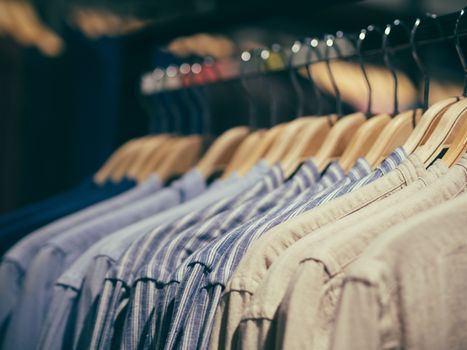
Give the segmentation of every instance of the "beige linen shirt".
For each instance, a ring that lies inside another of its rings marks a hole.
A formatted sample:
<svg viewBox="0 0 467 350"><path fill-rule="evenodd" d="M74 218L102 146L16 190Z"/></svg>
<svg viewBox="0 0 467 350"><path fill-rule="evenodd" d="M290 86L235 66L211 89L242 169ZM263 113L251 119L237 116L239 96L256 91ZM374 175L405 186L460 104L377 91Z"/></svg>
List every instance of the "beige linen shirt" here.
<svg viewBox="0 0 467 350"><path fill-rule="evenodd" d="M360 256L372 240L389 228L402 221L452 198L465 188L467 177L466 169L460 165L456 165L449 173L421 191L410 186L393 197L379 203L379 213L370 217L364 222L316 244L309 244L295 275L279 308L276 344L280 347L289 348L297 348L328 349L335 313L335 308L342 289L342 284L346 266ZM324 276L321 282L314 280L315 272L318 266L320 276L324 271ZM307 296L309 288L316 289L318 293L317 298ZM296 335L307 329L306 335L297 340ZM309 313L314 313L311 317L300 318ZM333 268L334 272L330 274L329 265Z"/></svg>
<svg viewBox="0 0 467 350"><path fill-rule="evenodd" d="M441 165L434 167L428 173L421 161L415 156L411 156L395 170L365 187L336 199L320 207L316 208L278 226L267 233L254 243L242 260L236 272L228 284L216 313L213 331L211 336L210 349L230 349L236 341L237 330L241 317L251 298L273 262L289 247L308 234L321 227L346 216L370 204L388 196L420 178L424 178L427 183L432 177L429 173L436 175L437 170L442 173L448 170ZM421 181L420 186L424 187L425 183Z"/></svg>
<svg viewBox="0 0 467 350"><path fill-rule="evenodd" d="M263 282L256 292L243 316L239 328L239 344L241 348L272 348L276 343L279 347L292 348L313 348L324 349L328 347L329 320L333 315L333 302L339 294L338 289L327 290L331 281L342 278L344 267L357 258L374 238L388 228L413 215L451 198L465 187L466 172L463 166L455 166L450 172L422 191L412 186L349 216L304 238L291 247L274 263ZM308 283L294 286L306 294L306 304L302 304L299 311L295 301L302 296L296 293L286 299L286 305L281 309L288 311L277 318L279 306L291 283L294 272L306 267ZM317 312L325 310L323 314Z"/></svg>
<svg viewBox="0 0 467 350"><path fill-rule="evenodd" d="M359 261L351 265L346 273L332 338L332 350L402 349L413 350L438 350L443 349L456 350L467 349L467 195L463 194L457 198L416 216L409 221L396 226L386 232L371 245Z"/></svg>

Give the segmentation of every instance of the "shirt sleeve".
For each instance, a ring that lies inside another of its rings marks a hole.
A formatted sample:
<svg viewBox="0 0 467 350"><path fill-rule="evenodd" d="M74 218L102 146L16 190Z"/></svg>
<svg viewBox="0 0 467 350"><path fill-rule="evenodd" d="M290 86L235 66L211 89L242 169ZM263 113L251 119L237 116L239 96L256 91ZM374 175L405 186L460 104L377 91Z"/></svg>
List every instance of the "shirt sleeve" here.
<svg viewBox="0 0 467 350"><path fill-rule="evenodd" d="M38 342L43 322L47 312L48 302L52 297L53 289L49 287L54 285L55 281L60 275L65 262L65 257L63 252L51 246L45 246L35 258L27 274L23 285L18 304L13 311L11 321L7 329L4 341L4 348L14 350L29 349L34 348ZM25 334L25 325L27 325L27 337Z"/></svg>
<svg viewBox="0 0 467 350"><path fill-rule="evenodd" d="M71 347L70 336L74 311L73 306L73 301L76 297L77 291L73 289L60 286L56 286L53 301L48 310L48 314L41 332L38 349L67 349Z"/></svg>
<svg viewBox="0 0 467 350"><path fill-rule="evenodd" d="M78 300L74 301L76 304L76 318L73 335L73 340L74 348L76 348L78 342L78 338L81 333L82 332L87 319L93 317L93 305L97 304L99 297L104 285L104 282L107 271L113 266L113 262L110 258L102 256L95 259L95 262L92 267L87 271L80 293Z"/></svg>
<svg viewBox="0 0 467 350"><path fill-rule="evenodd" d="M241 320L244 305L248 305L252 295L244 291L229 290L228 292L223 295L220 303L217 308L210 340L209 348L210 350L223 349L231 349L232 345L235 341L234 336L235 336L237 327Z"/></svg>
<svg viewBox="0 0 467 350"><path fill-rule="evenodd" d="M331 350L338 350L343 349L350 350L376 350L381 348L381 342L378 329L379 319L377 290L374 286L361 279L350 279L345 282L342 294L339 302L333 336L331 337L332 341Z"/></svg>
<svg viewBox="0 0 467 350"><path fill-rule="evenodd" d="M326 317L319 314L319 309L321 304L330 302L325 299L330 295L323 294L323 287L329 278L327 273L323 264L317 261L311 260L301 264L290 284L276 314L277 319L272 323L277 323L277 329L275 333L268 336L266 339L275 339L276 348L293 349L306 348L312 346L313 349L328 349L328 346L323 346L322 341L322 337L318 342L317 336L322 330L317 328L317 321L319 317ZM264 328L263 333L268 334L268 329ZM269 332L273 332L274 327ZM263 344L259 344L261 348Z"/></svg>
<svg viewBox="0 0 467 350"><path fill-rule="evenodd" d="M5 260L0 265L0 279L1 283L0 294L0 339L2 339L13 309L18 297L21 287L20 281L23 275L21 269L13 262Z"/></svg>

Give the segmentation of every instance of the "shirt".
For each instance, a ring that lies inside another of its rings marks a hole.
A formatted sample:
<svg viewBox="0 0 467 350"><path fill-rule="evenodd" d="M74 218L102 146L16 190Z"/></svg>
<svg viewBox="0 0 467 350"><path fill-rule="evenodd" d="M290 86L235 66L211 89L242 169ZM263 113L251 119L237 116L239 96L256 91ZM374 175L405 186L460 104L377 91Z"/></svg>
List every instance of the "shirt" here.
<svg viewBox="0 0 467 350"><path fill-rule="evenodd" d="M226 210L207 221L201 221L197 225L190 227L187 231L177 234L177 238L171 242L169 246L160 248L161 254L154 254L151 259L140 271L132 289L132 300L127 314L123 336L123 348L136 348L140 342L144 342L142 335L144 329L148 329L146 325L149 315L157 318L156 322L163 325L156 328L161 339L166 332L168 324L163 322L165 315L161 313L154 313L154 309L158 302L158 291L167 283L171 273L191 254L217 237L249 220L256 215L266 211L280 201L285 202L289 201L306 188L316 185L319 178L319 173L316 165L311 160L303 164L292 179L274 190L270 189L266 192L253 194L250 200L232 205L230 210ZM149 334L146 330L145 337Z"/></svg>
<svg viewBox="0 0 467 350"><path fill-rule="evenodd" d="M5 327L5 323L13 307L16 303L23 281L24 276L31 262L43 244L52 238L76 226L124 206L159 190L162 184L156 176L151 176L147 181L136 187L108 199L95 204L47 225L31 233L8 251L1 260L0 265L0 283L3 287L0 290L0 328Z"/></svg>
<svg viewBox="0 0 467 350"><path fill-rule="evenodd" d="M465 212L467 205L467 194L463 194L458 197L424 212L382 234L367 250L360 259L347 269L338 306L332 339L332 349L357 349L394 348L411 350L464 349L467 343L466 297L467 249L465 230L467 223Z"/></svg>
<svg viewBox="0 0 467 350"><path fill-rule="evenodd" d="M172 230L174 225L184 225L192 222L198 218L202 218L207 215L216 213L204 209L217 202L215 209L223 210L223 206L227 205L230 198L243 192L250 188L262 178L269 169L265 162L261 162L248 174L242 180L207 193L196 200L177 207L163 220L156 220L149 223L154 230L149 229L137 239L131 245L119 261L119 266L111 269L102 290L99 303L94 304L90 314L96 318L88 318L79 337L78 348L88 348L91 341L95 344L109 344L112 337L112 329L114 320L118 313L117 309L121 298L127 300L126 290L131 284L134 277L132 270L137 271L151 253L161 237L165 235L166 230ZM179 222L175 221L185 215L189 215ZM106 331L102 330L105 325Z"/></svg>
<svg viewBox="0 0 467 350"><path fill-rule="evenodd" d="M306 211L307 205L315 206L331 197L334 192L337 196L346 192L340 187L345 184L350 185L363 178L371 172L370 168L366 161L361 159L346 179L341 182L341 186L332 186L328 189L316 194L305 192L296 198L291 204L274 209L261 218L255 218L237 230L232 231L220 239L194 254L178 271L173 281L183 281L180 286L174 302L172 325L164 348L180 347L188 347L207 348L215 310L224 286L250 244L258 237L272 227L299 213L301 208Z"/></svg>
<svg viewBox="0 0 467 350"><path fill-rule="evenodd" d="M235 342L236 331L241 319L242 314L271 266L290 246L315 230L359 210L376 201L380 200L422 177L426 177L427 173L422 162L417 157L411 156L394 170L361 188L304 213L276 227L265 234L254 243L242 259L236 271L230 280L223 294L222 299L217 309L210 344L210 349L218 349L231 348Z"/></svg>
<svg viewBox="0 0 467 350"><path fill-rule="evenodd" d="M52 295L52 287L55 281L65 269L69 266L88 248L99 239L121 227L142 219L146 216L151 215L175 205L186 196L191 197L203 191L205 187L204 181L199 173L195 170L188 173L178 181L174 182L170 187L122 208L117 209L91 220L48 240L39 251L31 263L25 277L24 284L19 297L17 306L12 313L12 317L5 338L5 343L8 348L15 349L29 348L28 345L37 343L41 327L45 320L46 314ZM19 336L25 323L30 326L28 338Z"/></svg>
<svg viewBox="0 0 467 350"><path fill-rule="evenodd" d="M368 215L366 219L357 217L361 212L354 214L353 223L345 225L348 229L334 230L332 234L322 232L315 235L328 236L321 240L317 238L317 242L303 242L299 256L301 260L279 308L277 319L277 332L274 331L274 321L271 328L271 333L276 333L276 347L296 347L307 343L318 349L329 349L332 329L337 302L340 296L342 283L346 268L350 262L355 261L375 238L389 228L423 211L453 198L464 188L467 177L467 173L462 166L454 166L447 174L421 190L413 184L379 203L373 204L371 209L373 213ZM297 322L298 318L306 314L311 314L316 316ZM299 339L295 336L305 329L309 331Z"/></svg>
<svg viewBox="0 0 467 350"><path fill-rule="evenodd" d="M145 331L143 336L141 337L146 347L155 342L164 344L166 338L168 326L170 324L172 315L171 313L173 303L172 300L175 295L176 287L172 276L165 281L159 280L158 285L158 293L160 296L158 303L159 304L151 315L150 322L151 326L150 329L145 326ZM336 161L328 167L318 183L310 187L307 192L318 192L326 187L342 180L345 176L344 172ZM356 175L361 168L370 169L362 159L354 172ZM276 194L271 194L271 198L267 198L261 203L268 206L270 199L275 204L280 204L273 201L277 199ZM150 275L155 266L158 266L155 260L148 268L148 275ZM290 190L294 193L294 187L285 189L286 193ZM300 175L297 173L297 179L300 179ZM309 167L304 167L304 172ZM156 323L162 323L161 327ZM282 195L284 197L285 191ZM312 162L307 164L313 164Z"/></svg>
<svg viewBox="0 0 467 350"><path fill-rule="evenodd" d="M321 229L299 241L274 264L244 313L239 329L240 347L258 346L260 348L268 348L272 346L311 346L318 349L327 349L329 345L329 333L335 309L335 299L339 294L338 284L343 275L343 269L360 255L372 240L388 228L440 202L450 199L465 176L456 168L454 174L450 173L439 179L422 191L412 185L405 189L381 201L359 211L333 224ZM301 317L306 314L313 315L302 320L303 325L297 325L297 302L304 290L308 296L306 305L302 305ZM293 339L293 324L301 331L306 328L309 334L301 334L300 338ZM278 287L273 291L269 290L272 285ZM452 176L458 179L453 181Z"/></svg>
<svg viewBox="0 0 467 350"><path fill-rule="evenodd" d="M87 178L77 186L71 189L41 201L27 205L14 211L0 215L0 228L2 228L15 223L28 217L36 213L47 210L56 206L65 201L68 201L79 193L95 191L104 187L105 185L101 187L95 184L91 178ZM107 183L108 186L111 183Z"/></svg>
<svg viewBox="0 0 467 350"><path fill-rule="evenodd" d="M64 339L69 342L64 344L65 349L72 347L73 333L73 327L76 335L80 333L88 313L100 290L107 271L120 256L125 248L129 246L135 237L134 232L126 230L119 233L113 234L92 247L64 274L57 281L52 305L57 307L50 310L48 320L41 336L40 347L46 349L56 347L57 341ZM239 178L235 177L215 184L208 191L214 190L223 184L235 183ZM272 170L269 183L275 181Z"/></svg>
<svg viewBox="0 0 467 350"><path fill-rule="evenodd" d="M53 221L80 210L93 204L114 196L127 190L134 186L134 182L129 180L123 180L118 184L105 186L105 189L100 191L93 191L90 193L83 193L77 192L75 197L47 210L37 212L25 220L21 220L1 229L0 234L0 254L2 254L17 241L33 231Z"/></svg>

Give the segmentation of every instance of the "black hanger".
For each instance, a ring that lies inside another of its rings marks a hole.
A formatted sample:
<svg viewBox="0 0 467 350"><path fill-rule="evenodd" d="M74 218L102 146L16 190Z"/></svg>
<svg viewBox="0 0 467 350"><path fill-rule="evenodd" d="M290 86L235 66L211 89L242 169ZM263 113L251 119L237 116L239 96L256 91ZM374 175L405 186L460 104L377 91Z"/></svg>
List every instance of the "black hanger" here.
<svg viewBox="0 0 467 350"><path fill-rule="evenodd" d="M462 50L462 48L459 37L459 30L460 24L466 11L467 7L464 7L460 12L458 17L456 21L454 33L455 37L455 44L457 52L463 68L464 72L464 87L463 96L467 98L467 62L464 54Z"/></svg>
<svg viewBox="0 0 467 350"><path fill-rule="evenodd" d="M422 107L425 112L428 109L429 103L430 78L427 71L426 67L424 66L417 50L416 35L421 24L423 20L427 19L432 20L435 24L442 38L446 38L444 33L440 22L438 18L435 14L426 13L422 18L418 18L415 22L410 34L410 41L412 49L412 55L417 65L423 76L424 84Z"/></svg>

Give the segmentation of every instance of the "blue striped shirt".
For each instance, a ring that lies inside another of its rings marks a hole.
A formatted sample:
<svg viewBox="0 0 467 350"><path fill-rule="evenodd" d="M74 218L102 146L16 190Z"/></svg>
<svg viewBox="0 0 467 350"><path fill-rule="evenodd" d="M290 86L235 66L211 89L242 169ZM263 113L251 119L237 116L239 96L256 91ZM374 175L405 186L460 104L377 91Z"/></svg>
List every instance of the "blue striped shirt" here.
<svg viewBox="0 0 467 350"><path fill-rule="evenodd" d="M217 203L208 204L212 206L200 205L198 210L192 210L191 214L186 215L177 221L170 221L163 225L159 225L149 233L134 242L128 249L119 262L119 266L111 269L106 278L100 301L95 310L90 310L95 317L86 321L93 326L85 325L83 330L90 330L82 332L78 344L82 348L87 346L106 348L110 347L113 334L114 323L121 310L121 305L126 305L128 297L126 290L134 280L135 274L157 249L161 247L164 240L171 242L174 234L183 230L197 222L204 220L225 210L241 200L247 200L252 196L259 194L271 187L276 188L282 181L282 172L279 167L275 166L265 175L263 170L247 176L237 184L235 191L224 191L221 184L216 191ZM222 192L225 197L218 197Z"/></svg>
<svg viewBox="0 0 467 350"><path fill-rule="evenodd" d="M141 341L147 344L156 344L156 349L165 342L165 336L167 335L170 322L171 312L171 298L174 287L172 278L165 277L165 280L159 279L156 284L157 288L157 294L161 295L156 305L150 286L137 285L135 293L139 294L143 300L139 300L145 308L150 304L151 316L150 326L152 326L152 330L148 332L148 325L144 326L145 331ZM284 186L264 198L257 200L247 210L254 210L250 218L261 217L262 214L274 207L283 207L303 191L303 187L288 187ZM314 193L319 192L328 187L343 180L345 177L343 170L337 163L333 163L326 171L319 183L308 187L306 193ZM366 168L366 173L370 172L369 167L365 161L360 160L358 165L349 175L350 177L359 176L360 168ZM154 275L150 269L157 269L158 262L156 258L148 266L148 271L144 272L146 277ZM233 229L243 223L240 221L237 225L230 227ZM235 216L235 210L228 214ZM295 177L300 178L298 172Z"/></svg>
<svg viewBox="0 0 467 350"><path fill-rule="evenodd" d="M369 174L369 166L362 161L353 170L354 174L351 174L337 186L313 195L305 192L292 203L285 207L275 209L261 218L255 218L243 226L214 241L191 256L176 272L173 279L174 285L180 283L173 305L173 314L169 334L165 344L165 349L182 348L188 348L207 349L216 309L220 299L223 289L248 248L263 233L282 222L349 192L368 184L392 170L406 158L405 152L401 149L396 149L381 165L377 170ZM151 319L150 332L157 332L156 326Z"/></svg>
<svg viewBox="0 0 467 350"><path fill-rule="evenodd" d="M140 271L132 288L130 306L127 314L123 332L122 347L128 349L136 348L141 341L141 336L149 318L157 304L157 293L169 280L170 274L195 251L199 249L214 239L221 236L233 228L239 226L253 217L268 210L277 203L289 201L304 190L313 186L318 187L319 172L314 162L309 161L302 165L300 169L290 181L263 196L257 195L245 202L221 213L206 221L202 221L182 232L177 234L177 238L161 249L159 254L154 254L151 259ZM164 317L162 314L158 316L161 321Z"/></svg>

